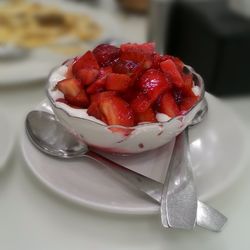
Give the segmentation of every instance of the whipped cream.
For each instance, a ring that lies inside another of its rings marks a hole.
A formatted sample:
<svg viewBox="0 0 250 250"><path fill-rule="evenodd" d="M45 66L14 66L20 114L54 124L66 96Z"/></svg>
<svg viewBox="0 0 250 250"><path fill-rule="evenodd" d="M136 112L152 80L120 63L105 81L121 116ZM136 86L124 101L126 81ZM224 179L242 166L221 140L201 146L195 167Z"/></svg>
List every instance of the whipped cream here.
<svg viewBox="0 0 250 250"><path fill-rule="evenodd" d="M159 122L165 122L171 119L172 118L167 115L163 113L157 113L156 116L156 120Z"/></svg>
<svg viewBox="0 0 250 250"><path fill-rule="evenodd" d="M201 90L199 86L193 86L192 88L192 92L193 92L195 96L200 96L201 94Z"/></svg>

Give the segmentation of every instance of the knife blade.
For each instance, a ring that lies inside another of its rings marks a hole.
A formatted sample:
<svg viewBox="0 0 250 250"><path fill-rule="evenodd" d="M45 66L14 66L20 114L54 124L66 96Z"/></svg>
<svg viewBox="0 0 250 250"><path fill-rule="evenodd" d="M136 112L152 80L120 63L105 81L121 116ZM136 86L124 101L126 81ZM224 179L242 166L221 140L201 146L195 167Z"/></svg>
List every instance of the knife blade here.
<svg viewBox="0 0 250 250"><path fill-rule="evenodd" d="M92 151L89 151L86 155L100 163L102 163L110 172L115 174L116 176L121 177L130 185L141 192L160 204L161 203L161 199L163 188L163 184L140 174L104 157L103 156ZM210 231L219 232L227 221L227 219L222 213L203 202L198 200L197 205L197 213L196 224L201 227Z"/></svg>

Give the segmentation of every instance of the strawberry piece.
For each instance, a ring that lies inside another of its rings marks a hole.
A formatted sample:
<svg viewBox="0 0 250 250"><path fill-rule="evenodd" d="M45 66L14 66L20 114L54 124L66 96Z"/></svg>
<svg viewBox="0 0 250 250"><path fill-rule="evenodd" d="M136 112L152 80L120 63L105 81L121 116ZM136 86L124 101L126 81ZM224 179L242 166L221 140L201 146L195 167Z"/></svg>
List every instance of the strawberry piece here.
<svg viewBox="0 0 250 250"><path fill-rule="evenodd" d="M193 84L193 76L190 72L190 74L183 74L183 77L182 75L184 83L182 88L184 93L185 93L186 96L195 96L192 90Z"/></svg>
<svg viewBox="0 0 250 250"><path fill-rule="evenodd" d="M170 56L172 61L174 62L179 72L182 73L183 72L184 64L178 57Z"/></svg>
<svg viewBox="0 0 250 250"><path fill-rule="evenodd" d="M90 84L86 91L87 91L88 94L93 94L103 91L105 88L106 80L106 76L104 77L102 77L96 80L94 83Z"/></svg>
<svg viewBox="0 0 250 250"><path fill-rule="evenodd" d="M189 97L185 97L182 102L181 102L179 106L181 111L187 111L193 107L196 103L198 101L199 97L195 96L187 96Z"/></svg>
<svg viewBox="0 0 250 250"><path fill-rule="evenodd" d="M149 43L142 43L144 44L130 43L122 44L120 47L122 53L131 52L139 52L143 54L145 54L152 55L155 51L155 43L151 43L153 42Z"/></svg>
<svg viewBox="0 0 250 250"><path fill-rule="evenodd" d="M149 108L151 104L147 96L142 93L139 93L131 102L130 104L132 109L135 111L133 112L140 113L144 112Z"/></svg>
<svg viewBox="0 0 250 250"><path fill-rule="evenodd" d="M183 82L183 87L186 89L191 89L193 86L193 76L190 72L189 74L182 74L183 81L184 83Z"/></svg>
<svg viewBox="0 0 250 250"><path fill-rule="evenodd" d="M152 63L152 57L155 50L155 44L153 43L146 43L140 44L132 43L128 43L126 44L122 44L120 48L121 48L121 54L120 58L123 60L128 60L132 61L136 63L139 63L143 65L144 69L147 69L151 67Z"/></svg>
<svg viewBox="0 0 250 250"><path fill-rule="evenodd" d="M114 73L127 74L131 74L135 68L136 68L138 64L132 61L127 60L123 60L119 59L117 60L112 64L112 68Z"/></svg>
<svg viewBox="0 0 250 250"><path fill-rule="evenodd" d="M153 58L152 68L156 68L156 69L160 68L160 63L167 60L172 60L176 66L178 70L180 73L183 72L184 63L178 58L170 55L161 55L157 53L154 53Z"/></svg>
<svg viewBox="0 0 250 250"><path fill-rule="evenodd" d="M75 74L80 70L84 68L88 68L99 69L99 66L97 61L94 55L91 51L87 51L85 54L78 58L76 60L73 65L72 70L74 75Z"/></svg>
<svg viewBox="0 0 250 250"><path fill-rule="evenodd" d="M69 105L70 104L72 106L80 108L87 108L89 104L89 101L87 96L83 88L76 96L66 95L65 94L65 99Z"/></svg>
<svg viewBox="0 0 250 250"><path fill-rule="evenodd" d="M91 103L89 107L88 108L87 112L88 114L93 116L98 119L102 120L103 119L102 115L103 116L99 108L99 104L101 103L103 99L111 97L116 95L116 92L114 91L106 91L102 92L95 94L90 97L91 101Z"/></svg>
<svg viewBox="0 0 250 250"><path fill-rule="evenodd" d="M127 103L119 97L115 96L111 96L113 97L103 98L102 102L100 102L99 107L99 108L101 112L104 117L104 121L106 121L108 125L120 125L129 127L134 125L134 115L131 108L130 108L128 103Z"/></svg>
<svg viewBox="0 0 250 250"><path fill-rule="evenodd" d="M140 113L135 113L135 119L137 123L146 122L157 122L155 115L155 114L152 108L151 107L149 108L145 111Z"/></svg>
<svg viewBox="0 0 250 250"><path fill-rule="evenodd" d="M150 101L151 104L165 91L171 88L171 86L167 80L162 72L158 70L154 69L149 69L142 75L138 81L137 86L141 91L143 93L147 96Z"/></svg>
<svg viewBox="0 0 250 250"><path fill-rule="evenodd" d="M166 55L161 55L158 53L154 53L152 60L152 68L159 69L160 67L160 63L169 59L172 59L173 57L174 56Z"/></svg>
<svg viewBox="0 0 250 250"><path fill-rule="evenodd" d="M87 89L87 93L90 94L94 94L102 91L105 90L106 79L108 74L112 73L112 68L111 66L107 66L100 69L98 76L96 81L95 81L91 84L90 85Z"/></svg>
<svg viewBox="0 0 250 250"><path fill-rule="evenodd" d="M102 116L102 115L99 109L98 103L94 102L92 102L89 106L87 110L88 115L93 116L98 119L101 120Z"/></svg>
<svg viewBox="0 0 250 250"><path fill-rule="evenodd" d="M131 74L130 75L131 81L131 85L133 85L142 75L145 71L145 69L143 65L139 64L133 69L133 70Z"/></svg>
<svg viewBox="0 0 250 250"><path fill-rule="evenodd" d="M116 95L116 92L114 91L106 91L98 93L97 93L93 95L91 95L90 100L91 98L91 103L97 103L99 104L104 98L108 98Z"/></svg>
<svg viewBox="0 0 250 250"><path fill-rule="evenodd" d="M106 87L107 90L111 90L123 92L127 90L131 82L131 81L130 77L125 74L122 74L112 73L107 76Z"/></svg>
<svg viewBox="0 0 250 250"><path fill-rule="evenodd" d="M148 69L150 68L152 64L152 60L151 55L144 54L140 52L135 52L131 51L133 52L128 52L121 54L121 59L124 60L128 60L132 61L136 63L140 63L143 67L144 69Z"/></svg>
<svg viewBox="0 0 250 250"><path fill-rule="evenodd" d="M89 100L83 88L82 90L81 82L76 79L72 78L70 79L65 79L57 83L57 87L60 91L64 93L64 97L67 103L74 106L79 107L87 107L89 103Z"/></svg>
<svg viewBox="0 0 250 250"><path fill-rule="evenodd" d="M108 44L102 44L98 46L93 50L93 53L95 56L100 66L106 66L110 64L112 62L119 57L120 51L120 49L112 45Z"/></svg>
<svg viewBox="0 0 250 250"><path fill-rule="evenodd" d="M100 69L99 73L98 78L105 76L106 76L111 73L113 72L112 69L112 67L111 66L108 66L104 67L100 68Z"/></svg>
<svg viewBox="0 0 250 250"><path fill-rule="evenodd" d="M70 78L72 79L65 79L58 82L56 86L64 95L66 95L74 97L78 95L78 93L80 93L82 89L80 81L76 80L78 79Z"/></svg>
<svg viewBox="0 0 250 250"><path fill-rule="evenodd" d="M172 60L168 59L160 63L160 67L162 71L163 71L176 87L183 87L184 84L183 79L180 72L179 71L176 65Z"/></svg>
<svg viewBox="0 0 250 250"><path fill-rule="evenodd" d="M99 73L100 72L96 69L90 69L92 68L88 69L85 68L80 70L76 73L77 79L79 79L84 87L84 85L88 85L95 81Z"/></svg>
<svg viewBox="0 0 250 250"><path fill-rule="evenodd" d="M173 96L171 93L165 93L160 100L160 104L159 109L160 112L165 114L169 116L170 117L174 117L178 115L180 111L178 105L177 105Z"/></svg>
<svg viewBox="0 0 250 250"><path fill-rule="evenodd" d="M136 90L131 86L132 87L130 87L124 92L120 93L121 96L126 102L131 103L132 100L136 98L137 94Z"/></svg>

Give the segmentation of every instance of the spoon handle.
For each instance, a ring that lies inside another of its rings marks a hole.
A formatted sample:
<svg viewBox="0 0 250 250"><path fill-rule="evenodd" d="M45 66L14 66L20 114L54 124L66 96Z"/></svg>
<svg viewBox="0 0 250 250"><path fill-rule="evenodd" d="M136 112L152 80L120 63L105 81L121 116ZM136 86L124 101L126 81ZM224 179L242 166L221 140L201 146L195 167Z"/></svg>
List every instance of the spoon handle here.
<svg viewBox="0 0 250 250"><path fill-rule="evenodd" d="M192 169L190 161L190 157L188 135L188 127L181 134L177 136L171 159L168 170L162 194L161 209L161 214L162 224L167 227L185 229L193 229L196 223L197 207L197 197L195 183L194 184Z"/></svg>
<svg viewBox="0 0 250 250"><path fill-rule="evenodd" d="M135 187L140 191L150 196L154 195L153 199L158 201L159 203L161 199L162 189L161 185L157 182L147 177L142 175L112 161L97 153L93 151L89 151L84 155L100 163L106 167L113 173L124 178L122 179L126 181L129 185L133 185Z"/></svg>

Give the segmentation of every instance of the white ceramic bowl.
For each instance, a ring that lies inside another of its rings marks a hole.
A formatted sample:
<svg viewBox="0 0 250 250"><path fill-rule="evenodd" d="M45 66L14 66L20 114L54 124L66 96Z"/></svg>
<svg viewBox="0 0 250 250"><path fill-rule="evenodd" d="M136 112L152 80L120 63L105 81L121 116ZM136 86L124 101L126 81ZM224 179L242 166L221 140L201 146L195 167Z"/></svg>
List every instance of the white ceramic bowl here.
<svg viewBox="0 0 250 250"><path fill-rule="evenodd" d="M64 108L68 105L62 103L56 102L52 95L53 87L51 83L53 75L59 68L54 69L48 78L47 95L57 119L68 129L75 135L77 139L85 143L89 146L108 152L125 154L138 153L154 149L164 145L169 142L186 128L190 124L196 113L200 110L201 102L204 97L204 92L205 94L203 79L191 67L187 66L193 74L197 76L197 85L200 87L201 91L200 97L196 105L184 114L173 118L165 122L150 123L138 125L133 127L126 127L115 125L110 126L101 124L95 121L79 117L68 111L70 107Z"/></svg>

